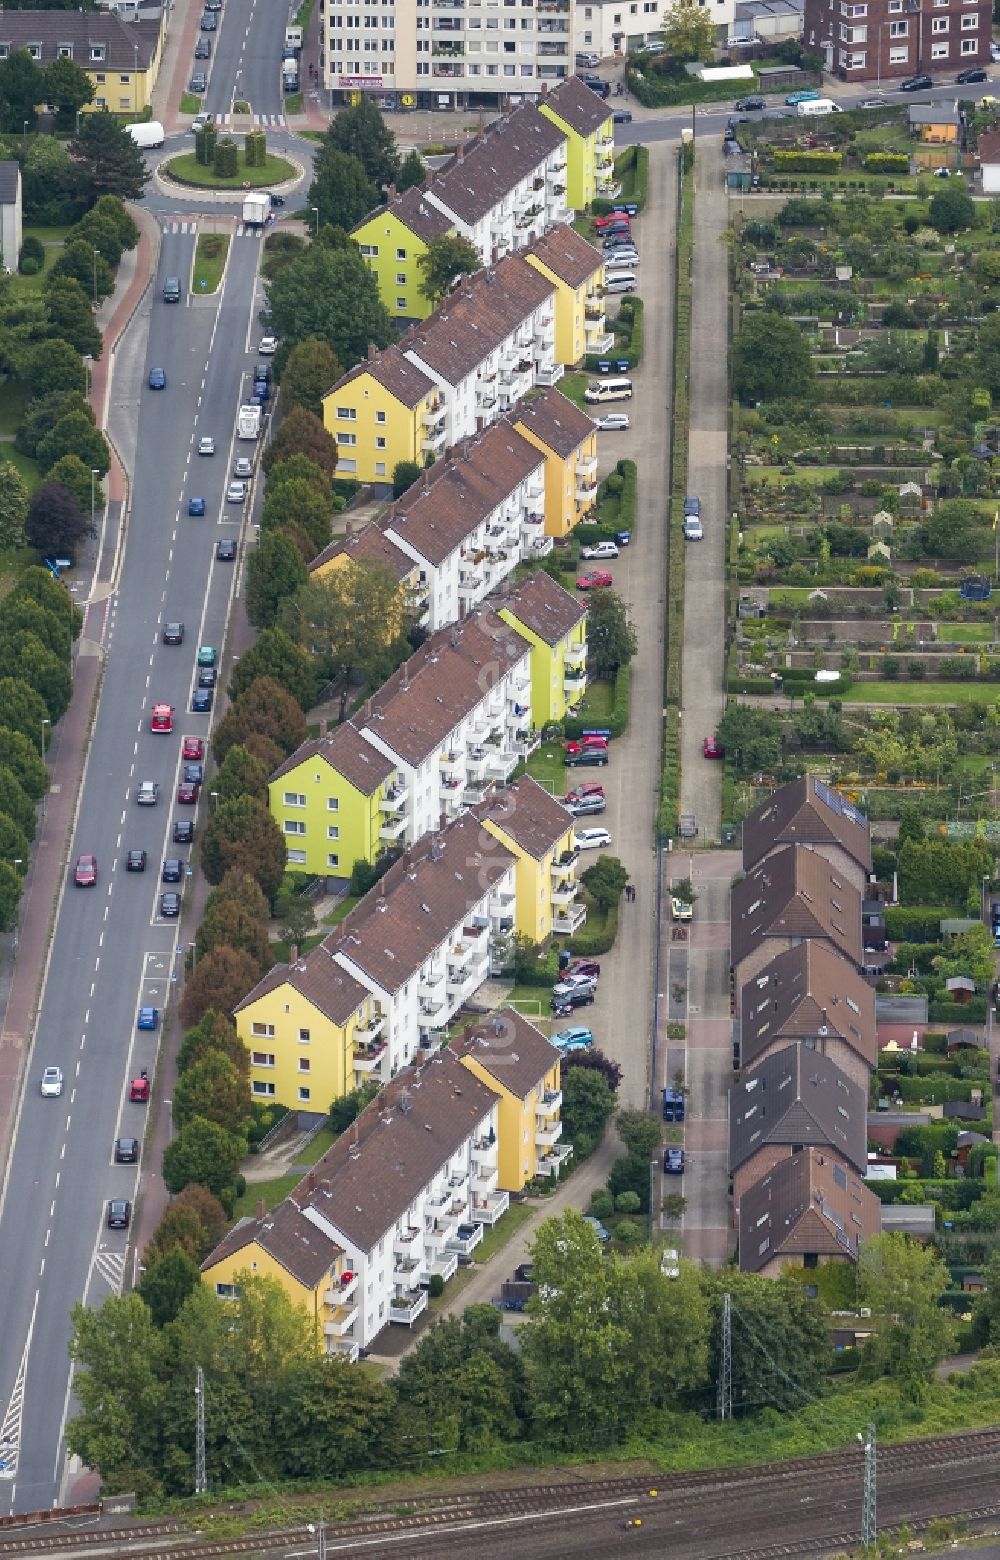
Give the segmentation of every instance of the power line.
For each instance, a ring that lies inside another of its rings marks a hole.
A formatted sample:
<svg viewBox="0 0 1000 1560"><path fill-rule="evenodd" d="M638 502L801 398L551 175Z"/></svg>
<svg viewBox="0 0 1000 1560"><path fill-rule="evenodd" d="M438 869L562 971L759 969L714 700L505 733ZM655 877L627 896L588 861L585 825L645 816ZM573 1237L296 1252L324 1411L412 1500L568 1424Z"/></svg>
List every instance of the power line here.
<svg viewBox="0 0 1000 1560"><path fill-rule="evenodd" d="M196 1400L195 1492L199 1496L207 1492L206 1452L205 1445L205 1386L203 1369L199 1364L196 1368L195 1396Z"/></svg>
<svg viewBox="0 0 1000 1560"><path fill-rule="evenodd" d="M877 1535L876 1484L876 1425L870 1422L867 1428L867 1437L864 1442L864 1480L862 1522L862 1543L866 1552L875 1547Z"/></svg>
<svg viewBox="0 0 1000 1560"><path fill-rule="evenodd" d="M721 1319L720 1364L717 1388L717 1413L720 1420L732 1419L732 1344L731 1321L731 1300L730 1293L726 1292L723 1297L723 1303Z"/></svg>

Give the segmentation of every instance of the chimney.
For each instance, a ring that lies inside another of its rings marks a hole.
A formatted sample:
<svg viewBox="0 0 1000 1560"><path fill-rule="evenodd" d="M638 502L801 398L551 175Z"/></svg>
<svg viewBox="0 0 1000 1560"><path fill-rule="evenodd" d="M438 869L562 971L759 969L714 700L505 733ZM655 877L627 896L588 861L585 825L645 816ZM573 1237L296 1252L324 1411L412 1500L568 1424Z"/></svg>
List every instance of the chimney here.
<svg viewBox="0 0 1000 1560"><path fill-rule="evenodd" d="M389 204L397 197L397 191L395 185L391 183L386 186L385 195L386 193L386 203Z"/></svg>
<svg viewBox="0 0 1000 1560"><path fill-rule="evenodd" d="M378 355L378 347L371 341L368 346L367 357L367 361L370 362L374 361Z"/></svg>
<svg viewBox="0 0 1000 1560"><path fill-rule="evenodd" d="M267 1209L266 1201L263 1198L258 1201L257 1208L257 1223L263 1223L266 1217Z"/></svg>
<svg viewBox="0 0 1000 1560"><path fill-rule="evenodd" d="M289 968L294 968L298 961L298 945L292 944L290 948Z"/></svg>
<svg viewBox="0 0 1000 1560"><path fill-rule="evenodd" d="M352 518L348 518L346 521L345 530L345 540L348 542L352 541L354 537L354 526Z"/></svg>
<svg viewBox="0 0 1000 1560"><path fill-rule="evenodd" d="M326 717L321 717L318 723L319 729L319 736L321 740L327 736L328 728L328 721Z"/></svg>

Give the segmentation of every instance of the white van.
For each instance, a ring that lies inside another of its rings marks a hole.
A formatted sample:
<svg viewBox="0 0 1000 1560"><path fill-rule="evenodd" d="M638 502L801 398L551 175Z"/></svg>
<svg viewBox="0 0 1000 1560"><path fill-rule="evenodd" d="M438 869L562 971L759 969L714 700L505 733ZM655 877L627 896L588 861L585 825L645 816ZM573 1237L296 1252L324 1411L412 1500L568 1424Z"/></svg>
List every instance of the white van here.
<svg viewBox="0 0 1000 1560"><path fill-rule="evenodd" d="M796 106L796 114L806 117L813 116L820 116L843 111L833 100L821 98L798 102Z"/></svg>
<svg viewBox="0 0 1000 1560"><path fill-rule="evenodd" d="M590 383L584 393L584 399L591 403L601 403L632 399L633 389L632 381L628 378L609 378Z"/></svg>
<svg viewBox="0 0 1000 1560"><path fill-rule="evenodd" d="M635 274L629 271L625 271L606 275L605 286L605 293L612 294L632 293L636 290L637 280Z"/></svg>

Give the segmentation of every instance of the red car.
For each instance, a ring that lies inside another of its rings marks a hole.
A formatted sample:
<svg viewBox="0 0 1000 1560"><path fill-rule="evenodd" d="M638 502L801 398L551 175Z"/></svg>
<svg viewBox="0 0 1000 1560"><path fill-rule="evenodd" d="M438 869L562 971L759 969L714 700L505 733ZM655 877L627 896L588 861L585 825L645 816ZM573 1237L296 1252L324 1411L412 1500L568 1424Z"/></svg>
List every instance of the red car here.
<svg viewBox="0 0 1000 1560"><path fill-rule="evenodd" d="M600 962L584 959L577 959L572 961L561 978L565 979L567 975L581 975L599 979L601 971Z"/></svg>
<svg viewBox="0 0 1000 1560"><path fill-rule="evenodd" d="M594 782L584 782L574 787L567 792L563 800L569 802L590 797L597 797L604 798L605 794L604 785Z"/></svg>
<svg viewBox="0 0 1000 1560"><path fill-rule="evenodd" d="M92 854L81 854L77 860L74 871L74 882L76 886L95 886L97 879L97 864L96 857Z"/></svg>
<svg viewBox="0 0 1000 1560"><path fill-rule="evenodd" d="M193 782L182 782L178 785L176 798L178 803L193 805L197 803L201 786Z"/></svg>
<svg viewBox="0 0 1000 1560"><path fill-rule="evenodd" d="M598 735L585 735L578 740L569 740L563 745L567 754L577 753L585 749L608 749L608 739Z"/></svg>
<svg viewBox="0 0 1000 1560"><path fill-rule="evenodd" d="M577 578L576 583L576 589L585 591L593 588L609 587L613 585L613 576L606 570L596 570Z"/></svg>
<svg viewBox="0 0 1000 1560"><path fill-rule="evenodd" d="M703 756L709 759L724 759L724 750L715 737L705 737L703 744Z"/></svg>
<svg viewBox="0 0 1000 1560"><path fill-rule="evenodd" d="M130 1081L129 1102L142 1103L147 1103L149 1099L150 1086L148 1077L143 1074Z"/></svg>
<svg viewBox="0 0 1000 1560"><path fill-rule="evenodd" d="M173 730L173 706L163 703L158 703L153 706L151 717L150 728L152 732L169 733Z"/></svg>
<svg viewBox="0 0 1000 1560"><path fill-rule="evenodd" d="M202 739L197 737L184 737L182 755L183 760L199 761L204 758L205 745Z"/></svg>
<svg viewBox="0 0 1000 1560"><path fill-rule="evenodd" d="M611 214L594 218L594 226L599 230L603 229L609 226L623 224L630 228L630 219L627 213L617 212L612 212Z"/></svg>

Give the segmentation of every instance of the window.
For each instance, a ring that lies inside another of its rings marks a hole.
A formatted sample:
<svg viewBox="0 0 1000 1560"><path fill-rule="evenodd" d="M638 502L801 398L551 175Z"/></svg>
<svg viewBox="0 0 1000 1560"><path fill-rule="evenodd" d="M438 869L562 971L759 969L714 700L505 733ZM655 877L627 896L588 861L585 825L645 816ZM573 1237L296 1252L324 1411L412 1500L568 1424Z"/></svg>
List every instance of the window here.
<svg viewBox="0 0 1000 1560"><path fill-rule="evenodd" d="M972 31L977 29L978 25L978 16L974 14L972 15L963 15L961 19L961 27L962 31Z"/></svg>
<svg viewBox="0 0 1000 1560"><path fill-rule="evenodd" d="M357 412L355 408L351 407L342 407L338 406L336 410L336 415L338 420L356 420L357 416Z"/></svg>
<svg viewBox="0 0 1000 1560"><path fill-rule="evenodd" d="M889 64L906 64L909 58L907 46L894 48L890 47L889 54Z"/></svg>
<svg viewBox="0 0 1000 1560"><path fill-rule="evenodd" d="M306 825L304 821L298 820L290 820L286 819L283 826L285 834L303 836L306 832Z"/></svg>
<svg viewBox="0 0 1000 1560"><path fill-rule="evenodd" d="M238 1300L241 1296L241 1290L239 1286L222 1282L217 1282L215 1286L215 1291L218 1298L229 1300Z"/></svg>
<svg viewBox="0 0 1000 1560"><path fill-rule="evenodd" d="M283 797L284 805L289 806L304 807L306 804L306 798L304 793L285 792Z"/></svg>
<svg viewBox="0 0 1000 1560"><path fill-rule="evenodd" d="M120 84L127 85L130 83L130 76L127 74L121 74L119 77Z"/></svg>
<svg viewBox="0 0 1000 1560"><path fill-rule="evenodd" d="M71 44L58 44L57 49L58 57L62 58L73 59L73 45Z"/></svg>
<svg viewBox="0 0 1000 1560"><path fill-rule="evenodd" d="M90 57L91 62L103 62L106 57L105 44L91 44ZM38 45L28 45L28 52L31 53L33 48L38 48Z"/></svg>
<svg viewBox="0 0 1000 1560"><path fill-rule="evenodd" d="M399 261L404 261L407 257L407 252L405 248L396 248L395 258Z"/></svg>
<svg viewBox="0 0 1000 1560"><path fill-rule="evenodd" d="M311 1068L311 1063L309 1058L300 1057L298 1060L298 1071L301 1073L308 1073Z"/></svg>
<svg viewBox="0 0 1000 1560"><path fill-rule="evenodd" d="M128 97L119 97L119 109L128 109L132 100Z"/></svg>
<svg viewBox="0 0 1000 1560"><path fill-rule="evenodd" d="M0 59L5 59L9 56L10 44L4 43L0 45Z"/></svg>
<svg viewBox="0 0 1000 1560"><path fill-rule="evenodd" d="M307 859L305 850L291 849L287 849L287 859L288 863L298 865L306 865Z"/></svg>
<svg viewBox="0 0 1000 1560"><path fill-rule="evenodd" d="M376 449L383 450L386 448L386 440L384 436L376 436L375 444ZM398 300L398 305L401 305L401 300Z"/></svg>
<svg viewBox="0 0 1000 1560"><path fill-rule="evenodd" d="M41 45L37 43L30 43L26 45L26 51L32 59L39 60L41 57ZM103 59L103 52L100 57Z"/></svg>
<svg viewBox="0 0 1000 1560"><path fill-rule="evenodd" d="M269 1053L256 1050L252 1052L252 1065L256 1067L269 1067L273 1068L275 1064L275 1057L274 1053Z"/></svg>
<svg viewBox="0 0 1000 1560"><path fill-rule="evenodd" d="M338 445L354 446L357 442L357 437L354 433L338 432L336 435Z"/></svg>
<svg viewBox="0 0 1000 1560"><path fill-rule="evenodd" d="M375 464L375 476L386 476L386 463L383 461L377 461Z"/></svg>
<svg viewBox="0 0 1000 1560"><path fill-rule="evenodd" d="M978 51L978 40L974 39L966 39L961 41L961 53L964 55L975 55Z"/></svg>
<svg viewBox="0 0 1000 1560"><path fill-rule="evenodd" d="M275 1096L276 1092L276 1085L270 1081L266 1081L254 1080L252 1084L252 1093L254 1096L271 1098Z"/></svg>
<svg viewBox="0 0 1000 1560"><path fill-rule="evenodd" d="M846 57L846 67L850 69L861 69L865 67L866 63L866 53L863 51L859 53L849 53Z"/></svg>
<svg viewBox="0 0 1000 1560"><path fill-rule="evenodd" d="M375 418L376 424L385 424L387 419L385 411L376 411Z"/></svg>
<svg viewBox="0 0 1000 1560"><path fill-rule="evenodd" d="M396 286L405 286L407 283L407 277L406 273L396 273Z"/></svg>
<svg viewBox="0 0 1000 1560"><path fill-rule="evenodd" d="M339 854L335 853L329 853L327 857L327 865L330 867L335 868L339 867Z"/></svg>
<svg viewBox="0 0 1000 1560"><path fill-rule="evenodd" d="M939 17L937 18L932 18L931 28L932 34L940 34L947 33L949 29L949 17Z"/></svg>
<svg viewBox="0 0 1000 1560"><path fill-rule="evenodd" d="M369 244L362 244L358 246L363 257L370 258L374 258L378 256L379 251L377 245ZM338 409L338 416L342 415L340 409Z"/></svg>
<svg viewBox="0 0 1000 1560"><path fill-rule="evenodd" d="M939 43L932 43L931 48L931 60L947 58L949 54L949 45L946 41Z"/></svg>
<svg viewBox="0 0 1000 1560"><path fill-rule="evenodd" d="M298 1099L300 1103L308 1103L311 1098L311 1090L307 1087L299 1087L298 1092Z"/></svg>
<svg viewBox="0 0 1000 1560"><path fill-rule="evenodd" d="M273 1038L275 1033L274 1025L265 1023L253 1022L251 1028L251 1033L253 1037L266 1038Z"/></svg>
<svg viewBox="0 0 1000 1560"><path fill-rule="evenodd" d="M339 826L331 825L327 829L327 837L331 840L339 840Z"/></svg>
<svg viewBox="0 0 1000 1560"><path fill-rule="evenodd" d="M908 21L903 21L898 21L890 22L889 27L889 34L891 38L908 37Z"/></svg>

